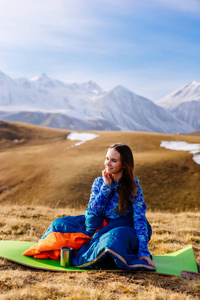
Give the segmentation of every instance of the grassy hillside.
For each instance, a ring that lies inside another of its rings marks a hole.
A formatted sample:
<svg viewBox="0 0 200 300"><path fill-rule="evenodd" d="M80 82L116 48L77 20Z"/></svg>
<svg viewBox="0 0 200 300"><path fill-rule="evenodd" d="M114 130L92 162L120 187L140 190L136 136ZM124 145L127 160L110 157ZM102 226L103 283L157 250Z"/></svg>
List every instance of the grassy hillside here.
<svg viewBox="0 0 200 300"><path fill-rule="evenodd" d="M141 272L133 273L111 273L94 271L85 273L76 273L72 272L64 273L48 272L31 269L0 259L0 296L1 300L13 300L32 299L36 300L57 299L80 300L114 300L118 299L123 300L133 299L142 300L196 300L200 299L200 286L199 279L190 280L178 277L174 277ZM196 260L200 263L200 238L199 233L200 217L200 213L185 212L173 214L174 213L148 212L147 216L153 228L153 234L149 246L150 251L154 254L162 254L179 250L184 247L192 243ZM16 206L12 205L9 207L4 206L0 213L0 239L7 240L22 240L37 241L45 231L48 225L57 217L64 215L82 214L84 210L58 208L56 209L45 207Z"/></svg>
<svg viewBox="0 0 200 300"><path fill-rule="evenodd" d="M173 211L198 210L200 206L200 167L192 159L192 154L184 151L172 151L160 147L161 140L181 140L193 143L200 143L200 137L187 135L173 135L139 132L94 132L100 136L77 147L72 147L76 142L65 139L69 131L45 128L17 123L0 122L0 203L4 205L12 204L37 205L46 205L50 207L85 207L89 198L91 186L94 178L100 175L103 168L103 164L107 148L111 144L117 142L127 143L133 151L135 160L135 176L139 178L143 189L146 203L149 209L154 210Z"/></svg>
<svg viewBox="0 0 200 300"><path fill-rule="evenodd" d="M80 146L74 147L75 142L66 139L69 131L51 129L16 123L0 122L0 201L1 205L0 218L0 240L16 240L37 241L43 234L53 219L61 216L82 214L88 201L92 183L95 177L100 175L103 168L103 163L107 148L111 144L117 142L127 143L132 148L135 159L135 176L139 177L141 183L148 208L147 217L152 226L153 234L148 248L154 254L162 254L176 251L192 243L196 260L200 263L200 237L199 233L200 219L199 203L200 187L200 167L192 159L192 155L184 151L171 151L160 147L161 140L182 140L193 143L200 143L200 136L182 136L135 132L96 132L99 137ZM113 300L143 299L154 300L164 299L169 300L196 300L200 298L200 290L199 279L189 280L183 278L158 275L151 273L110 273L93 271L88 273L57 273L34 270L0 259L0 298L4 300L39 299L39 300L52 299L86 300L86 299Z"/></svg>

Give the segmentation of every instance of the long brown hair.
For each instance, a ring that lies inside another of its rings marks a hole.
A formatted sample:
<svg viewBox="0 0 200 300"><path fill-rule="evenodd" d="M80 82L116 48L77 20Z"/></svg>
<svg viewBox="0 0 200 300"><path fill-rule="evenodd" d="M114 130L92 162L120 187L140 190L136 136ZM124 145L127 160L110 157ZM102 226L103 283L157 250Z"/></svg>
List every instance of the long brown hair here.
<svg viewBox="0 0 200 300"><path fill-rule="evenodd" d="M118 192L119 196L119 200L118 209L120 213L125 213L128 203L132 194L134 196L136 189L136 185L134 181L133 170L134 172L134 160L132 152L130 148L130 147L125 144L121 143L117 143L110 146L109 149L114 149L120 153L121 158L121 162L123 166L123 173L122 177L119 182L119 188Z"/></svg>

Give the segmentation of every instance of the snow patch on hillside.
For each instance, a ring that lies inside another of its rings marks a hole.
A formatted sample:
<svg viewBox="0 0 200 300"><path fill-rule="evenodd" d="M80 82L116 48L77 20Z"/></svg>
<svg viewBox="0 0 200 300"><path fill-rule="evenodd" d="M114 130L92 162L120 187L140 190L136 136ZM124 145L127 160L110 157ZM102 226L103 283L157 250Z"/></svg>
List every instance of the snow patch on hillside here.
<svg viewBox="0 0 200 300"><path fill-rule="evenodd" d="M160 147L163 147L167 149L173 150L184 151L188 151L193 154L193 160L198 164L200 164L200 144L193 143L189 143L182 141L162 141L160 145Z"/></svg>
<svg viewBox="0 0 200 300"><path fill-rule="evenodd" d="M78 146L86 142L87 141L91 140L98 137L100 135L98 135L91 133L83 133L74 132L70 133L67 137L67 139L74 141L77 140L80 141L74 145L77 146Z"/></svg>

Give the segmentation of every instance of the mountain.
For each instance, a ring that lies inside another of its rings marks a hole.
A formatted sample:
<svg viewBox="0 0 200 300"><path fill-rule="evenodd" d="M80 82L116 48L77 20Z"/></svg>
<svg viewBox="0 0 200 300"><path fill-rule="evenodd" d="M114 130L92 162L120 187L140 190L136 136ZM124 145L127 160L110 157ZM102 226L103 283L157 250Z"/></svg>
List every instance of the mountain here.
<svg viewBox="0 0 200 300"><path fill-rule="evenodd" d="M5 73L0 72L0 106L4 106L31 105L33 100L32 98L33 98L31 94L26 92L26 90L22 89L15 80L13 80L4 74Z"/></svg>
<svg viewBox="0 0 200 300"><path fill-rule="evenodd" d="M34 99L34 103L32 102L28 104L30 108L38 108L47 110L70 109L82 112L81 107L85 106L88 99L102 93L102 89L98 86L92 81L86 83L80 84L67 84L60 81L49 78L45 73L40 76L36 77L29 80L25 79L19 79L16 81L20 87Z"/></svg>
<svg viewBox="0 0 200 300"><path fill-rule="evenodd" d="M181 132L185 129L190 131L187 124L185 128L185 123L178 119L174 117L171 113L164 109L156 105L151 101L143 97L137 95L132 92L124 87L118 86L107 93L100 95L93 104L96 108L96 113L103 118L110 121L111 119L114 124L120 125L120 129L124 131L128 130L143 131L155 132L172 133Z"/></svg>
<svg viewBox="0 0 200 300"><path fill-rule="evenodd" d="M175 116L191 125L192 126L196 129L200 129L200 83L194 81L182 87L181 87L163 98L155 103L165 108L170 110Z"/></svg>
<svg viewBox="0 0 200 300"><path fill-rule="evenodd" d="M150 100L135 94L129 90L121 86L116 87L110 91L106 92L93 81L80 84L75 83L69 84L50 78L45 74L36 77L29 80L24 78L14 80L0 72L0 120L25 122L37 125L64 129L85 130L112 130L135 131L143 131L167 133L175 133L180 132L185 133L193 131L195 128L175 117L172 113L150 101Z"/></svg>

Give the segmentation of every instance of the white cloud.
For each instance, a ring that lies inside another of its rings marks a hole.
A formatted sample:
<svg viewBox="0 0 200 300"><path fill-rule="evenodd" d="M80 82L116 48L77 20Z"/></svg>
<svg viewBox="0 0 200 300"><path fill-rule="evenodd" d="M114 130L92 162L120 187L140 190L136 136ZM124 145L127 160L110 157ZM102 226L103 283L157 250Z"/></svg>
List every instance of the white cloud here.
<svg viewBox="0 0 200 300"><path fill-rule="evenodd" d="M195 0L151 0L153 1L143 0L139 1L133 0L97 0L93 1L87 0L29 0L1 0L0 5L0 47L6 49L15 47L29 49L49 49L70 52L79 50L97 53L110 54L111 49L119 52L123 47L123 51L131 49L133 45L125 45L124 40L122 44L115 42L113 33L124 26L123 24L124 20L120 20L119 16L124 14L145 18L145 14L156 7L166 7L177 10L199 11L200 3ZM122 34L120 38L124 38Z"/></svg>
<svg viewBox="0 0 200 300"><path fill-rule="evenodd" d="M87 0L75 0L71 1L57 0L45 0L41 1L37 0L31 1L23 0L19 0L13 5L13 0L3 0L0 4L0 46L2 51L5 50L18 49L22 51L32 50L44 51L46 50L67 53L88 53L108 55L115 53L119 53L123 48L123 53L128 52L132 45L127 43L121 43L116 39L111 36L113 27L116 31L120 26L119 20L111 19L98 14L101 9L107 14L107 8L104 0L98 0L94 2ZM110 8L115 7L114 2L110 1ZM121 7L121 2L116 1Z"/></svg>
<svg viewBox="0 0 200 300"><path fill-rule="evenodd" d="M3 47L7 46L8 47L15 46L22 47L28 47L32 46L35 48L44 46L48 47L52 46L57 47L66 47L70 44L71 45L75 41L75 46L80 46L81 40L91 37L97 27L101 26L105 28L106 24L96 17L91 15L89 17L86 7L83 5L84 1L45 0L41 1L37 0L31 1L23 0L19 0L13 5L13 0L5 0L0 2L0 45ZM75 40L79 39L79 43Z"/></svg>

